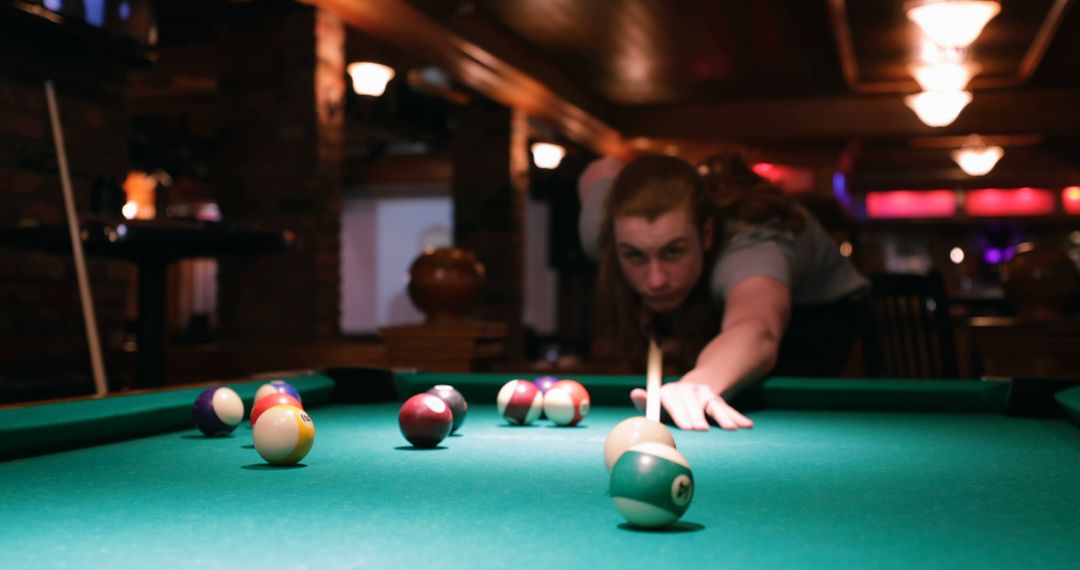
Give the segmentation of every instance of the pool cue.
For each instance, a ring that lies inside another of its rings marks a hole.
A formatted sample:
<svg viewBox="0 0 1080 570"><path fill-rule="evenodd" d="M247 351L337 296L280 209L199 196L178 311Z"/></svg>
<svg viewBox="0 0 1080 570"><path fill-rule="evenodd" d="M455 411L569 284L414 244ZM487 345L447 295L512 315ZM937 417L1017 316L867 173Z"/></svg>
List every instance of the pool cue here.
<svg viewBox="0 0 1080 570"><path fill-rule="evenodd" d="M654 337L650 336L649 343L646 379L647 398L646 401L646 418L653 421L659 422L661 405L660 398L660 393L662 374L662 353L657 344Z"/></svg>
<svg viewBox="0 0 1080 570"><path fill-rule="evenodd" d="M95 395L104 396L108 394L108 389L90 288L83 251L79 225L77 220L63 136L53 84L50 80L45 82L45 90L60 174L67 222L76 269L81 304L90 352L92 368L96 390Z"/></svg>

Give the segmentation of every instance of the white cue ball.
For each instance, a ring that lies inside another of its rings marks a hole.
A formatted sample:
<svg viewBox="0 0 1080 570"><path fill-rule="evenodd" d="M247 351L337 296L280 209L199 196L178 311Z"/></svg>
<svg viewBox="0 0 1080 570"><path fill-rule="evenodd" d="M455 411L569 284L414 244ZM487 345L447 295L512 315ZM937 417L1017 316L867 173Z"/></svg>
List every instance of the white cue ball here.
<svg viewBox="0 0 1080 570"><path fill-rule="evenodd" d="M639 443L652 442L660 443L675 448L675 441L669 429L659 422L651 420L643 416L635 416L622 421L608 434L604 447L604 457L606 468L610 472L615 463L622 454L631 447Z"/></svg>

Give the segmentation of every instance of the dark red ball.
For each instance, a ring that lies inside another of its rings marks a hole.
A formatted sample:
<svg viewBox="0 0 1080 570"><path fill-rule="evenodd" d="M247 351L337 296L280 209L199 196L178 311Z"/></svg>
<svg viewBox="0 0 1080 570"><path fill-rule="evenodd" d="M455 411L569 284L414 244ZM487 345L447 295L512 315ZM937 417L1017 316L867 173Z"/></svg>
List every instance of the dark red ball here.
<svg viewBox="0 0 1080 570"><path fill-rule="evenodd" d="M453 424L453 415L449 406L440 397L427 393L413 395L402 406L399 416L399 426L404 437L417 448L434 448L449 435Z"/></svg>
<svg viewBox="0 0 1080 570"><path fill-rule="evenodd" d="M436 395L445 401L451 409L453 417L453 423L451 433L457 432L463 423L467 414L468 408L467 402L461 393L452 386L441 384L433 387L426 393Z"/></svg>

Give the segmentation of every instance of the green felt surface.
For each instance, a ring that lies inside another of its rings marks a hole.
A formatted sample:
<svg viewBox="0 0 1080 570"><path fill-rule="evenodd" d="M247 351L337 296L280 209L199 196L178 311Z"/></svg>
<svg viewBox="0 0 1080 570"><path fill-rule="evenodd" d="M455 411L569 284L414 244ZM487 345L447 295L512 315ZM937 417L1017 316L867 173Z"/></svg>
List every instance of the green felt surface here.
<svg viewBox="0 0 1080 570"><path fill-rule="evenodd" d="M250 429L243 424L232 438L206 439L194 429L0 463L0 567L27 568L624 568L1075 568L1080 561L1080 431L1067 422L975 414L915 414L763 410L752 413L757 427L746 432L676 432L677 445L693 466L697 493L679 528L661 534L627 529L609 500L601 447L608 430L632 412L627 408L597 407L579 428L507 427L490 405L474 405L460 433L432 451L410 449L396 427L397 404L323 406L309 409L317 429L315 446L300 468L266 468L250 444Z"/></svg>
<svg viewBox="0 0 1080 570"><path fill-rule="evenodd" d="M208 388L204 387L81 400L41 406L30 406L6 410L0 413L0 460L27 454L86 445L128 437L181 429L192 425L192 406L199 393ZM335 382L320 373L300 376L291 376L287 379L300 393L305 405L315 405L329 400ZM244 401L245 413L249 412L257 389L269 379L221 384L233 388Z"/></svg>

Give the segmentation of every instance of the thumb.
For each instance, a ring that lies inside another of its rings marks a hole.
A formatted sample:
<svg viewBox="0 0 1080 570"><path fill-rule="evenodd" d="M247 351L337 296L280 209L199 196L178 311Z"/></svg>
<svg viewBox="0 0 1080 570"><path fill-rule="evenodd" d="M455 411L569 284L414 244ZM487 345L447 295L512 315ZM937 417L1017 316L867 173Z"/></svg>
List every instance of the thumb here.
<svg viewBox="0 0 1080 570"><path fill-rule="evenodd" d="M646 390L640 388L636 388L631 391L630 396L635 406L638 410L643 412L646 406L647 394Z"/></svg>

